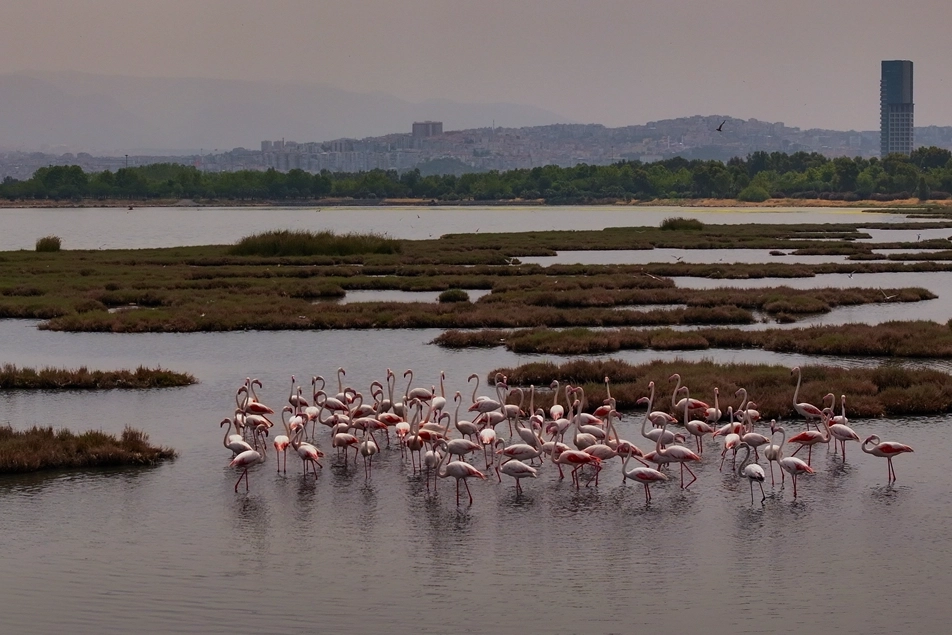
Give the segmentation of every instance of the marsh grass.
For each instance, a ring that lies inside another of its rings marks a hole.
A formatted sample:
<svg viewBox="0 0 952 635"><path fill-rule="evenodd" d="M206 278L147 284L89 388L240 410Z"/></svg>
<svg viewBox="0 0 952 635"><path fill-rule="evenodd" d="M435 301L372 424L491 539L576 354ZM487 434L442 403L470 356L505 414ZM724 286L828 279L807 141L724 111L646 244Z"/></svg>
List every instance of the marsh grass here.
<svg viewBox="0 0 952 635"><path fill-rule="evenodd" d="M151 465L162 460L175 458L176 453L172 448L150 446L147 433L127 427L118 438L100 431L88 431L78 435L66 430L54 430L50 427L40 428L36 427L23 431L14 431L11 426L1 426L0 431L0 473L18 473L52 469L57 469L124 466L129 465Z"/></svg>
<svg viewBox="0 0 952 635"><path fill-rule="evenodd" d="M6 390L71 389L96 390L107 389L136 389L178 387L197 383L197 379L191 374L174 372L160 368L153 369L140 366L136 370L104 371L91 371L85 367L72 370L46 367L39 370L31 368L19 368L11 364L4 364L0 369L0 389Z"/></svg>
<svg viewBox="0 0 952 635"><path fill-rule="evenodd" d="M663 220L660 224L660 230L673 231L694 230L698 231L704 229L704 225L700 220L681 217L670 217Z"/></svg>
<svg viewBox="0 0 952 635"><path fill-rule="evenodd" d="M230 254L240 256L263 256L267 257L286 256L312 256L316 255L335 256L343 256L359 254L395 254L401 251L401 241L378 234L365 234L351 233L339 235L329 231L314 232L303 230L274 230L243 237L229 250Z"/></svg>
<svg viewBox="0 0 952 635"><path fill-rule="evenodd" d="M648 394L648 381L656 383L655 408L670 411L671 395L676 383L667 381L673 373L680 373L683 385L691 387L691 396L713 403L713 388L719 387L721 409L726 410L727 405L739 406L734 395L737 389L744 386L764 417L782 420L798 418L792 404L796 378L788 367L774 365L718 364L714 362L656 361L637 366L609 358L605 360L574 360L561 365L545 362L530 363L514 368L497 368L488 373L491 379L498 372L506 375L511 386L548 386L553 379L584 386L589 410L601 404L606 395L603 379L607 375L611 381L611 392L620 410L643 412L636 404L637 399ZM928 415L952 412L952 376L938 371L887 366L871 369L822 366L803 366L803 380L798 399L822 407L822 397L830 392L847 396L847 416L857 418L910 415Z"/></svg>
<svg viewBox="0 0 952 635"><path fill-rule="evenodd" d="M61 248L61 238L54 235L50 235L37 239L35 246L35 251L40 252L58 252Z"/></svg>
<svg viewBox="0 0 952 635"><path fill-rule="evenodd" d="M456 235L433 240L399 241L375 237L355 247L331 233L273 232L249 238L252 255L235 255L236 248L222 245L139 250L67 251L56 254L21 251L0 253L0 317L44 319L41 328L71 331L112 332L182 332L257 329L464 328L601 327L751 324L757 311L783 321L841 306L883 302L878 289L830 289L796 290L781 286L764 289L682 289L666 276L687 275L717 278L805 277L820 273L863 271L952 271L952 262L876 262L853 264L796 265L770 262L747 265L656 263L645 265L514 265L510 259L525 251L549 253L580 242L602 248L657 247L707 248L772 244L803 247L813 239L829 238L846 247L865 234L854 226L711 226L692 232L664 231L657 227L614 228L604 231ZM315 306L314 301L359 289L443 292L452 289L489 289L493 292L470 303L368 303ZM923 289L886 290L897 301L918 301L934 297ZM681 304L674 310L659 310L652 304ZM336 252L332 255L314 254L314 250Z"/></svg>
<svg viewBox="0 0 952 635"><path fill-rule="evenodd" d="M542 328L510 331L447 331L433 340L434 344L451 348L503 346L521 354L600 354L618 351L652 348L661 350L732 349L759 349L788 353L860 357L952 358L952 319L948 325L928 321L888 322L876 325L850 324L835 326L819 326L797 329L770 329L755 331L727 328L705 328L689 331L676 331L669 329L619 329L597 330L582 328L559 330Z"/></svg>

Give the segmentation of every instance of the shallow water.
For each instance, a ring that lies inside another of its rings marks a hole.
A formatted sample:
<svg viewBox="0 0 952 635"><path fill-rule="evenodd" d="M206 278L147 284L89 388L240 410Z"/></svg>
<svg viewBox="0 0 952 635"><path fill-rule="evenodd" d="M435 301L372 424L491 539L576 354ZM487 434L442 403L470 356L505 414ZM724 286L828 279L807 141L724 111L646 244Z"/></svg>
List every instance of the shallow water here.
<svg viewBox="0 0 952 635"><path fill-rule="evenodd" d="M793 255L789 249L782 255L772 255L768 249L707 249L687 250L668 248L657 248L646 250L559 251L556 256L527 257L519 257L521 263L547 266L557 264L587 264L608 265L682 262L695 264L714 263L730 264L776 262L786 264L809 264L842 263L847 261L846 255Z"/></svg>
<svg viewBox="0 0 952 635"><path fill-rule="evenodd" d="M246 376L262 378L261 399L278 408L287 397L290 378L322 373L336 390L336 368L346 367L345 382L363 390L387 369L416 368L415 386L439 385L439 370L447 371L446 389L471 397L470 373L561 357L516 355L501 349L450 351L428 344L440 330L247 332L175 334L78 334L37 331L35 321L1 320L2 362L26 366L121 368L158 365L195 374L201 384L165 391L45 392L0 391L0 425L41 425L120 432L127 424L147 430L153 442L179 449L179 459L153 468L106 471L74 471L0 477L0 532L6 546L0 576L3 633L340 633L549 632L553 633L696 632L701 621L711 633L799 631L852 633L945 632L949 612L943 590L952 584L952 504L944 467L952 447L952 416L850 421L861 438L872 433L913 445L916 453L895 459L899 483L887 487L885 461L848 446L848 463L817 449L816 475L800 479L800 497L768 485L767 505L751 504L748 483L718 469L718 447L709 441L694 484L682 494L676 480L653 488L654 502L646 507L640 485L620 485L620 466L607 465L599 485L576 491L548 464L518 497L510 480L471 483L475 504L456 507L453 482L441 481L435 497L394 450L381 452L368 481L361 466L336 464L324 429L319 443L328 454L319 478L303 478L297 456L289 456L288 475L276 474L274 456L250 471L250 493L232 491L236 478L217 423L234 409L234 391ZM518 231L543 227L577 228L577 209L295 210L82 210L0 210L0 249L31 249L37 236L60 234L67 248L136 247L229 242L255 230L279 228L418 231L391 214L419 215L429 231ZM900 312L952 318L943 273L835 275L778 282L799 288L827 286L924 286L940 293L939 301L860 307L854 317L873 323ZM594 208L588 226L656 223L669 216L701 217L705 222L847 222L872 218L851 210L757 212ZM880 360L813 357L756 351L626 351L610 355L638 363L655 359L711 359L752 363L870 365ZM717 281L678 278L678 285L774 286L777 280ZM638 443L638 413L627 413L619 426L622 435ZM945 361L889 360L893 362L950 369Z"/></svg>
<svg viewBox="0 0 952 635"><path fill-rule="evenodd" d="M329 454L318 480L302 477L297 457L290 456L287 476L275 474L273 457L251 471L250 494L232 492L235 478L216 423L233 409L232 393L246 375L262 378L261 399L278 407L286 397L290 375L324 374L333 384L337 364L347 367L345 381L359 388L384 377L385 367L418 369L414 385L438 384L438 369L447 371L447 389L472 393L463 377L499 366L552 357L515 355L499 349L453 352L425 344L440 331L307 332L114 335L39 332L31 321L0 321L6 359L22 365L115 368L145 363L194 372L201 384L168 391L0 393L0 423L98 428L117 433L128 423L147 430L155 442L178 448L178 460L150 469L0 477L0 530L10 545L0 577L5 599L4 624L11 632L142 633L195 632L396 632L509 632L519 611L531 610L539 632L628 632L634 619L645 627L690 632L701 619L716 633L775 631L770 620L815 632L884 633L906 630L913 622L921 632L941 632L945 614L936 590L952 583L947 543L952 532L950 496L941 466L950 449L949 417L850 422L860 435L875 433L914 445L916 453L897 458L898 485L887 487L885 462L849 446L846 466L819 449L816 475L800 480L801 497L768 486L767 505L751 504L748 484L717 470L718 450L710 441L695 484L683 494L675 481L653 488L654 502L646 507L641 486L620 486L620 466L606 466L600 486L576 491L549 465L516 496L511 481L471 483L475 504L456 508L453 482L440 482L438 496L427 496L423 480L412 475L396 450L382 452L367 482L362 467L336 465L324 430L319 442ZM816 363L810 358L741 350L736 358L778 358L789 364ZM629 413L619 427L623 436L636 441L640 419ZM685 587L705 590L685 600ZM599 610L606 596L617 609ZM884 596L898 608L878 608ZM632 352L632 356L666 357L659 353ZM904 564L884 564L885 553ZM843 604L868 608L843 612Z"/></svg>
<svg viewBox="0 0 952 635"><path fill-rule="evenodd" d="M581 208L574 206L530 207L469 206L465 207L353 207L342 208L282 207L196 208L180 207L123 209L118 208L0 209L0 250L34 249L37 238L49 235L61 236L64 249L101 249L165 247L210 244L230 244L249 234L277 229L347 232L379 232L398 238L430 238L449 233L474 232L519 232L543 229L550 230L602 229L608 227L639 225L659 225L663 219L675 216L698 219L711 224L772 223L789 224L818 223L906 222L905 215L893 213L867 213L857 209L827 208L743 208L707 209L674 207L594 206ZM944 230L947 237L952 231Z"/></svg>

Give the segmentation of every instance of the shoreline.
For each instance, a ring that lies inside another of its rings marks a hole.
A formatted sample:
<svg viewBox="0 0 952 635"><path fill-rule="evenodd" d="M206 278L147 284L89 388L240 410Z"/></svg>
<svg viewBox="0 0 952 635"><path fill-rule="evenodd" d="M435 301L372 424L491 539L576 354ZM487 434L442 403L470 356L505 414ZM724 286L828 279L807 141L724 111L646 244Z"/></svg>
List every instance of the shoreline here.
<svg viewBox="0 0 952 635"><path fill-rule="evenodd" d="M797 199L793 198L771 199L761 202L746 202L735 199L657 199L649 201L608 201L596 203L561 205L548 205L542 200L515 199L482 201L441 201L434 199L415 199L394 198L390 199L316 199L304 201L250 201L223 199L200 200L186 199L125 200L113 199L100 201L0 200L0 209L66 209L183 207L187 208L258 207L262 208L283 207L438 207L511 207L515 206L536 207L633 207L728 208L770 209L775 208L844 208L849 209L952 210L952 199L929 201L921 201L916 198L888 201L863 200L855 201L844 201L821 199Z"/></svg>

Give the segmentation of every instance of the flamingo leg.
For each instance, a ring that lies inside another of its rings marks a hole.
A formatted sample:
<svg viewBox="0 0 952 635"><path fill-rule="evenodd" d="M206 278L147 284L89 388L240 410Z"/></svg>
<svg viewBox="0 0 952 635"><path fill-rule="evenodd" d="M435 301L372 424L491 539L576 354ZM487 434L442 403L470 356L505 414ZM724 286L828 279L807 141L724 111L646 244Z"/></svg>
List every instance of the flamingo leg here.
<svg viewBox="0 0 952 635"><path fill-rule="evenodd" d="M772 466L773 461L768 460L768 462L771 474L771 479L772 487L775 486L775 481L774 474Z"/></svg>
<svg viewBox="0 0 952 635"><path fill-rule="evenodd" d="M797 496L797 474L792 474L792 478L794 489L794 497L796 500Z"/></svg>
<svg viewBox="0 0 952 635"><path fill-rule="evenodd" d="M644 486L646 498L646 504L650 503L651 498L650 491L648 483L643 483Z"/></svg>
<svg viewBox="0 0 952 635"><path fill-rule="evenodd" d="M805 447L804 445L800 445L800 447L790 456L796 456L797 453Z"/></svg>
<svg viewBox="0 0 952 635"><path fill-rule="evenodd" d="M808 449L808 460L807 464L812 467L812 445L810 445Z"/></svg>
<svg viewBox="0 0 952 635"><path fill-rule="evenodd" d="M766 497L763 487L763 483L758 482L762 493L762 499L761 503L764 504Z"/></svg>
<svg viewBox="0 0 952 635"><path fill-rule="evenodd" d="M247 472L248 472L247 468L245 468L242 474L236 482L235 487L235 492L237 492L238 488L238 486L243 478L245 479L246 483L246 492L248 489Z"/></svg>
<svg viewBox="0 0 952 635"><path fill-rule="evenodd" d="M752 505L754 501L753 496L753 480L750 480L749 478L751 497L751 503Z"/></svg>
<svg viewBox="0 0 952 635"><path fill-rule="evenodd" d="M456 479L456 503L458 507L459 505L459 485L460 479Z"/></svg>
<svg viewBox="0 0 952 635"><path fill-rule="evenodd" d="M690 468L686 464L682 462L681 464L682 468L682 472L681 475L683 484L683 470L686 469L691 474L693 478L687 485L683 485L683 489L686 489L697 480L696 476Z"/></svg>
<svg viewBox="0 0 952 635"><path fill-rule="evenodd" d="M463 483L466 488L467 492L469 496L469 504L472 505L473 503L473 498L471 494L470 488L468 487L468 483L464 478Z"/></svg>

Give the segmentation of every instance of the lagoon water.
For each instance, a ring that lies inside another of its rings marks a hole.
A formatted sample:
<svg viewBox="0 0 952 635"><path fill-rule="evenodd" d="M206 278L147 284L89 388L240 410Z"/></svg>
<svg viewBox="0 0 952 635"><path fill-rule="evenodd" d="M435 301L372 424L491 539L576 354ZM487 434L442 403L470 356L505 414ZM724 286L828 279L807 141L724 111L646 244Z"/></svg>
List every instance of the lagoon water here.
<svg viewBox="0 0 952 635"><path fill-rule="evenodd" d="M751 503L748 484L727 471L718 472L718 444L708 441L696 484L682 493L675 479L653 489L654 501L646 506L640 485L620 485L620 465L608 464L598 485L576 491L547 464L518 497L510 479L471 483L475 504L456 507L452 479L441 481L434 497L395 450L383 450L368 481L361 466L335 461L325 429L319 441L328 455L318 479L302 477L298 457L289 455L287 475L276 473L274 457L250 472L250 493L232 491L236 479L217 424L234 410L234 391L247 375L262 379L261 399L279 409L287 397L290 376L324 375L334 384L337 366L346 367L346 382L363 391L387 369L415 368L414 385L435 385L445 369L448 390L472 394L466 376L553 356L519 356L501 349L450 351L429 344L439 330L271 332L118 335L56 333L36 330L36 321L0 320L1 362L27 366L122 368L142 364L192 372L202 382L188 388L121 392L0 392L0 425L46 425L120 432L127 424L147 430L154 442L179 449L179 459L154 468L110 471L74 471L0 477L0 531L5 545L0 577L3 633L354 633L537 632L560 633L683 632L944 633L950 616L946 590L952 587L952 493L946 467L952 447L951 416L849 421L861 438L873 433L914 446L915 453L896 458L897 484L886 485L886 462L848 445L846 462L818 448L814 476L800 478L800 498L767 482L767 504ZM73 248L108 228L112 246L158 246L194 234L194 243L225 242L259 229L288 227L287 219L309 212L285 209L279 222L225 232L217 224L232 211L191 210L192 221L160 238L111 222L116 210L79 210L85 222L38 221L24 211L25 230L0 211L0 248L31 248L36 237L56 232ZM616 355L634 362L665 358L854 366L879 363L875 360L806 357L757 351L633 352ZM449 210L470 219L445 231L470 231L475 218L484 232L524 222L493 210ZM841 275L796 281L813 286L844 285L904 286L907 282ZM638 443L639 413L628 412L620 425L621 435ZM864 308L863 321L876 321L881 312L918 306L886 304ZM935 316L952 314L942 293ZM622 224L610 209L603 214L605 226ZM550 228L569 212L556 209ZM378 219L395 211L369 210ZM535 225L545 210L530 210ZM784 421L791 434L804 426ZM274 210L254 210L255 219Z"/></svg>

